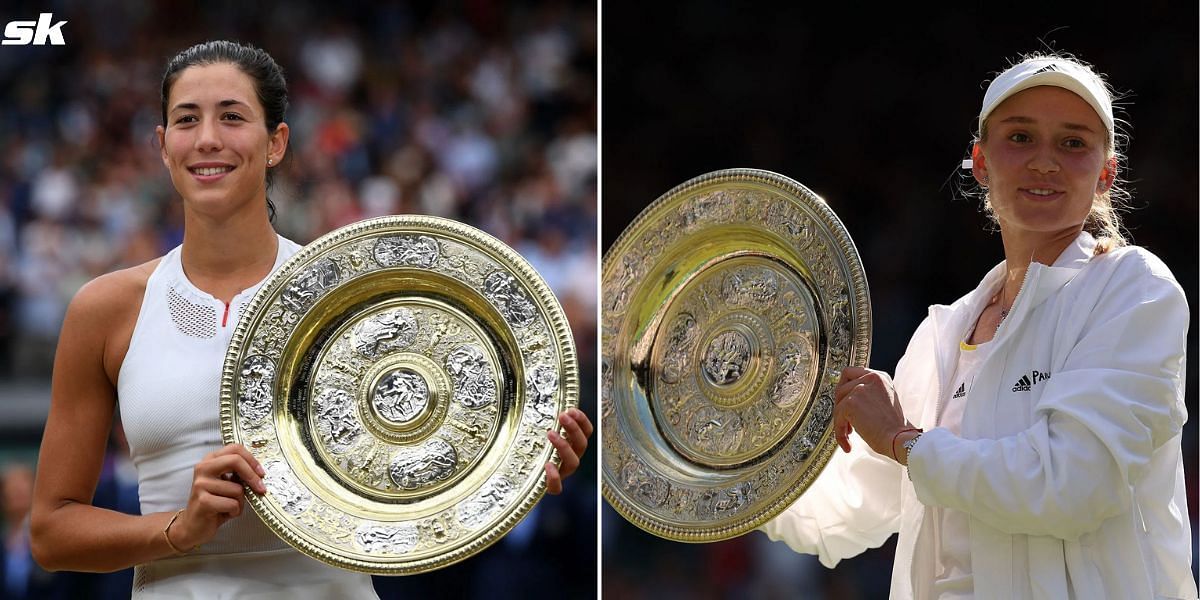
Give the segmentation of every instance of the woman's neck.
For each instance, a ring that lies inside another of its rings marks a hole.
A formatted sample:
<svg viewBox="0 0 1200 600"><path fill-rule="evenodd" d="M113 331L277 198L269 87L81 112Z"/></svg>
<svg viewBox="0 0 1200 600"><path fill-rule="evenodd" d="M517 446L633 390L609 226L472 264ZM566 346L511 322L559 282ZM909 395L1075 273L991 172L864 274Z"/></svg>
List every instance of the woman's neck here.
<svg viewBox="0 0 1200 600"><path fill-rule="evenodd" d="M261 213L231 215L227 218L216 219L185 210L184 236L181 259L185 274L194 285L226 303L243 290L254 285L267 276L274 265L277 254L278 238L267 217L265 207Z"/></svg>
<svg viewBox="0 0 1200 600"><path fill-rule="evenodd" d="M1082 230L1082 226L1047 234L1042 232L1015 232L1006 228L1002 221L1001 230L1005 256L1006 271L1003 290L999 295L1002 299L1003 309L1007 310L1015 299L1022 285L1030 264L1034 262L1046 265L1052 265L1067 247L1071 245Z"/></svg>

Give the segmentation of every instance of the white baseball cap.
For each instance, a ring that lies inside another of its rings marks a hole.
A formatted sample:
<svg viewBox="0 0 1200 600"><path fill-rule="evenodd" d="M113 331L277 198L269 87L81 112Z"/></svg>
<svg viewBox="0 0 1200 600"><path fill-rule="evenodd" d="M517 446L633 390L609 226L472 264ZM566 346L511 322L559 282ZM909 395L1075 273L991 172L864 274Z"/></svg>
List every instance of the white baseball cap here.
<svg viewBox="0 0 1200 600"><path fill-rule="evenodd" d="M1113 139L1114 123L1111 97L1104 83L1094 72L1076 62L1055 57L1040 57L1025 60L1009 68L993 80L987 89L978 119L980 127L991 112L1006 99L1019 92L1033 87L1047 85L1066 89L1081 97L1094 109L1106 127L1109 140ZM964 168L970 168L972 162L968 159L964 163Z"/></svg>

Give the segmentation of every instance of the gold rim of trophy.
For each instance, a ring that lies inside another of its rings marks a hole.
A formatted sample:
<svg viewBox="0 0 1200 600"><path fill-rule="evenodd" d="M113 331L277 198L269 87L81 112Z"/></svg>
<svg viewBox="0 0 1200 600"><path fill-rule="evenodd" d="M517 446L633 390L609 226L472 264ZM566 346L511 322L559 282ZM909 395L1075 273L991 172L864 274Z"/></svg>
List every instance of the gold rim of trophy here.
<svg viewBox="0 0 1200 600"><path fill-rule="evenodd" d="M730 169L705 174L677 186L653 202L628 226L604 257L602 271L602 491L609 504L628 521L654 535L682 542L711 542L739 536L774 518L800 497L831 458L836 447L831 421L834 387L844 366L865 366L869 360L871 313L866 279L856 248L839 219L821 197L790 178L764 170Z"/></svg>
<svg viewBox="0 0 1200 600"><path fill-rule="evenodd" d="M250 506L281 539L310 556L350 571L398 575L434 570L470 557L498 540L526 516L545 491L544 463L560 461L545 436L562 410L578 405L578 361L566 318L551 289L520 255L487 233L452 220L427 216L390 216L363 221L335 230L304 247L267 280L246 309L235 331L225 360L221 390L221 421L224 443L243 443L266 468L267 495L246 494Z"/></svg>

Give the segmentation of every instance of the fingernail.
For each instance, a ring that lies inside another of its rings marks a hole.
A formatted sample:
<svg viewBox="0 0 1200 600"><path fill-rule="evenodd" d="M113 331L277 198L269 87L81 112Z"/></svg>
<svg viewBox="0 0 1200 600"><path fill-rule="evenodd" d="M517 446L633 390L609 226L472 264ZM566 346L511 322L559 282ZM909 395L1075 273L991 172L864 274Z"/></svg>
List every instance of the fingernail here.
<svg viewBox="0 0 1200 600"><path fill-rule="evenodd" d="M260 465L256 465L256 472L261 476L265 476L265 472L264 468Z"/></svg>

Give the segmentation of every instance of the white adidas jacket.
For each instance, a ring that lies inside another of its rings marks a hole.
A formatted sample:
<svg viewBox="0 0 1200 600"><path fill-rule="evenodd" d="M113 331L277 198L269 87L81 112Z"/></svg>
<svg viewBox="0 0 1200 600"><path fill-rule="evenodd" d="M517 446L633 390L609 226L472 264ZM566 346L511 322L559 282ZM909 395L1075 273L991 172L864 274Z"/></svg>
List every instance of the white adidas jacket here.
<svg viewBox="0 0 1200 600"><path fill-rule="evenodd" d="M927 430L910 455L909 475L894 461L874 453L855 433L852 453L838 452L819 478L791 508L759 529L798 551L817 555L828 568L900 532L890 590L893 599L927 598L934 574L931 505L968 512L976 599L1084 599L1197 598L1197 588L1190 571L1191 546L1180 438L1186 415L1184 399L1185 340L1189 317L1185 296L1164 263L1144 249L1129 246L1092 258L1095 240L1084 232L1051 267L1034 263L1008 317L997 332L994 350L980 369L963 416L961 437L934 426L937 407L956 365L958 346L1004 276L1004 263L991 270L977 289L949 306L933 306L915 334L893 378L908 420Z"/></svg>

